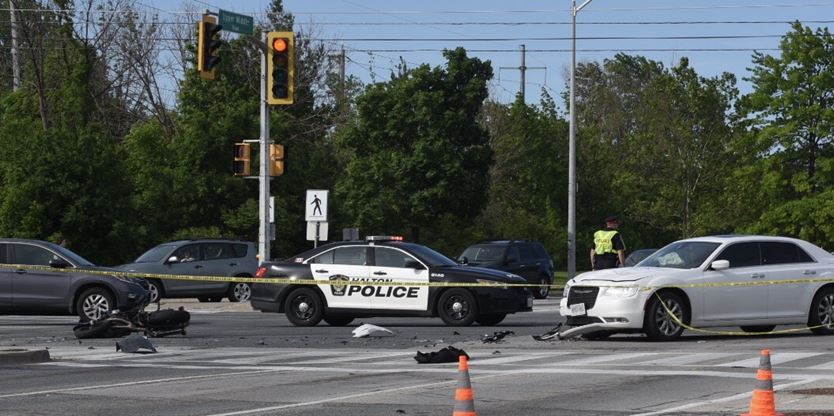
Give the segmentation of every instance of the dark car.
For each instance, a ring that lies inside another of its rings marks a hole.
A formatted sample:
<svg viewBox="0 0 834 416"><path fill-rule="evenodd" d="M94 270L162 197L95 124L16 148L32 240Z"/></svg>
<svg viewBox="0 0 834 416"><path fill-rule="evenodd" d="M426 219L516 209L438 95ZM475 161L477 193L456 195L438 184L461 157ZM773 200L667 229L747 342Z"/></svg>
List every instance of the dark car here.
<svg viewBox="0 0 834 416"><path fill-rule="evenodd" d="M257 250L252 242L226 240L206 240L184 240L161 244L149 250L140 256L132 263L116 266L120 270L142 273L156 274L253 277L258 267ZM251 292L249 283L245 283L166 279L149 279L151 295L151 301L154 302L161 298L197 298L202 302L219 301L225 297L234 302L242 302L248 300Z"/></svg>
<svg viewBox="0 0 834 416"><path fill-rule="evenodd" d="M85 320L100 318L105 312L116 309L130 309L143 306L147 303L149 295L146 283L139 279L58 270L75 268L99 271L105 271L109 269L97 267L72 251L52 243L36 240L12 239L0 239L0 264L26 265L50 267L49 271L20 268L0 268L0 312L7 314L34 315L69 315L76 314Z"/></svg>
<svg viewBox="0 0 834 416"><path fill-rule="evenodd" d="M271 277L322 282L308 285L255 283L252 288L251 303L254 309L266 312L283 312L295 326L314 326L323 319L331 325L348 325L355 317L390 316L414 316L439 317L448 325L465 326L475 322L485 325L499 324L508 314L532 310L533 297L527 288L505 285L524 283L524 279L513 274L489 269L464 266L426 246L401 241L389 236L374 236L365 241L338 242L325 245L298 255L284 262L264 262L258 270L257 277ZM428 282L469 283L483 283L484 287L464 287L420 286ZM413 285L396 285L397 282L413 283Z"/></svg>
<svg viewBox="0 0 834 416"><path fill-rule="evenodd" d="M659 249L640 249L632 252L626 257L624 267L632 267L636 265L643 260L658 250Z"/></svg>
<svg viewBox="0 0 834 416"><path fill-rule="evenodd" d="M551 257L540 243L534 241L518 240L499 240L482 242L468 247L459 257L459 261L463 264L501 270L513 273L525 278L528 283L541 285L533 291L535 298L544 299L548 297L549 287L553 281L553 262Z"/></svg>

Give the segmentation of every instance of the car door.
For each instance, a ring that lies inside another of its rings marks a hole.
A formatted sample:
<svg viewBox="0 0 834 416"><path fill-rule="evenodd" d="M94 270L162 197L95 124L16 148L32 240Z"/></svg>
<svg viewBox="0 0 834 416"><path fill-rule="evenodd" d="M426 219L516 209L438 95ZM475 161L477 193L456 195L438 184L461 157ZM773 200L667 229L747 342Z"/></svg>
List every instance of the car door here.
<svg viewBox="0 0 834 416"><path fill-rule="evenodd" d="M164 260L165 268L165 273L177 275L205 275L203 261L203 256L200 243L192 243L186 244L174 250L170 256ZM216 287L218 283L193 280L166 279L165 284L166 295L171 296L201 295L205 292L217 291ZM173 261L169 260L174 257L177 258Z"/></svg>
<svg viewBox="0 0 834 416"><path fill-rule="evenodd" d="M793 242L760 242L763 263L766 268L765 280L774 282L810 278L814 278L820 267L807 253ZM781 284L768 285L768 317L773 319L775 324L779 322L790 323L807 317L808 313L807 307L813 294L813 286L803 283L785 283Z"/></svg>
<svg viewBox="0 0 834 416"><path fill-rule="evenodd" d="M231 244L223 242L207 242L201 244L203 256L202 267L199 274L211 276L233 276L238 264ZM229 286L229 282L200 282L202 288L212 291L225 291Z"/></svg>
<svg viewBox="0 0 834 416"><path fill-rule="evenodd" d="M536 282L539 277L539 272L541 268L541 262L536 253L532 244L521 244L517 246L518 250L520 263L517 274L523 277L530 282Z"/></svg>
<svg viewBox="0 0 834 416"><path fill-rule="evenodd" d="M397 282L424 284L429 281L429 270L424 264L400 248L374 246L374 265L370 267L370 278L374 281ZM429 287L425 286L376 286L371 301L371 307L375 310L400 310L423 311L428 310Z"/></svg>
<svg viewBox="0 0 834 416"><path fill-rule="evenodd" d="M6 267L0 268L0 311L8 313L11 312L12 302L12 270ZM0 243L0 264L5 264L9 263L7 255L7 244L3 243Z"/></svg>
<svg viewBox="0 0 834 416"><path fill-rule="evenodd" d="M504 265L503 270L515 274L519 275L523 275L523 269L521 261L521 256L520 251L518 245L513 244L508 246L504 258L503 263Z"/></svg>
<svg viewBox="0 0 834 416"><path fill-rule="evenodd" d="M16 313L38 313L67 312L69 303L69 292L72 274L64 272L45 270L15 269L12 276L12 307ZM15 264L41 266L49 267L50 261L60 259L69 262L46 248L26 243L15 243L10 245L12 262Z"/></svg>
<svg viewBox="0 0 834 416"><path fill-rule="evenodd" d="M308 262L315 280L325 282L318 286L325 296L329 308L344 308L368 310L371 306L372 291L366 288L373 288L368 284L369 270L367 263L369 246L341 246L325 252L315 257Z"/></svg>
<svg viewBox="0 0 834 416"><path fill-rule="evenodd" d="M758 242L741 242L728 245L714 260L728 260L731 268L723 270L706 270L700 280L694 283L716 284L697 289L703 294L703 314L702 319L706 321L726 321L741 322L767 319L767 303L768 289L765 285L757 286L730 286L726 284L759 282L765 274L762 267L760 250Z"/></svg>

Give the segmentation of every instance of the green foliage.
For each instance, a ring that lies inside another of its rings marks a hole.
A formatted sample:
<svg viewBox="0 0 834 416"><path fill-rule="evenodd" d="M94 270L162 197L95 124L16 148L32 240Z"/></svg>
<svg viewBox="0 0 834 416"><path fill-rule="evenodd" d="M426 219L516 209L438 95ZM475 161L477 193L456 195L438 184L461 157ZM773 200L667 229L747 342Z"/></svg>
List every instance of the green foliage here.
<svg viewBox="0 0 834 416"><path fill-rule="evenodd" d="M420 240L420 229L432 230L441 216L448 214L458 219L475 218L486 201L487 172L491 154L486 133L476 120L487 93L486 83L493 76L490 63L467 57L463 49L444 52L447 62L445 68L424 65L395 76L388 82L371 85L358 100L358 121L343 134L340 143L352 152L345 174L336 185L337 197L345 202L344 210L365 233L407 233L412 240Z"/></svg>

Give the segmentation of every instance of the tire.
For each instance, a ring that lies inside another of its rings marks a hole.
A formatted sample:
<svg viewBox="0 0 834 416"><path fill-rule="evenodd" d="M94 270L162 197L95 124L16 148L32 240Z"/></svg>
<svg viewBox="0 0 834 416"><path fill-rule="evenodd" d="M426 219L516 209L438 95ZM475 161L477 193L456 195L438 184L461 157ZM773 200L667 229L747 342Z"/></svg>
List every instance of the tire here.
<svg viewBox="0 0 834 416"><path fill-rule="evenodd" d="M234 302L243 302L248 301L251 296L251 287L249 283L232 283L229 288L228 297L229 301Z"/></svg>
<svg viewBox="0 0 834 416"><path fill-rule="evenodd" d="M353 317L339 316L326 316L322 319L331 326L345 326L351 323L354 319Z"/></svg>
<svg viewBox="0 0 834 416"><path fill-rule="evenodd" d="M582 337L583 338L587 340L601 340L609 338L610 336L614 334L614 332L612 331L596 331L587 334L583 334Z"/></svg>
<svg viewBox="0 0 834 416"><path fill-rule="evenodd" d="M809 313L808 326L812 328L811 330L814 334L823 335L834 335L834 287L829 286L822 289L816 294L811 305L811 309Z"/></svg>
<svg viewBox="0 0 834 416"><path fill-rule="evenodd" d="M503 321L506 317L506 314L490 314L486 315L481 315L476 318L476 323L477 321L480 325L487 326L491 326L496 325Z"/></svg>
<svg viewBox="0 0 834 416"><path fill-rule="evenodd" d="M748 333L763 333L772 331L775 329L775 325L762 325L760 326L741 326L740 328L743 332Z"/></svg>
<svg viewBox="0 0 834 416"><path fill-rule="evenodd" d="M683 332L684 327L676 323L666 311L667 308L684 323L688 322L689 318L689 311L683 299L677 294L670 292L659 292L651 296L644 321L644 330L646 334L650 339L658 341L667 341L679 338ZM658 295L666 305L665 309L658 299Z"/></svg>
<svg viewBox="0 0 834 416"><path fill-rule="evenodd" d="M114 310L116 306L114 298L110 291L102 287L93 287L82 292L76 299L76 312L83 321L100 319L104 313Z"/></svg>
<svg viewBox="0 0 834 416"><path fill-rule="evenodd" d="M451 326L468 326L472 324L478 316L478 307L474 294L468 290L460 288L454 288L444 292L440 297L438 301L437 308L438 314L445 324Z"/></svg>
<svg viewBox="0 0 834 416"><path fill-rule="evenodd" d="M533 293L535 299L544 299L548 298L550 281L545 277L541 277L536 284L542 285L534 288ZM548 286L542 286L546 284Z"/></svg>
<svg viewBox="0 0 834 416"><path fill-rule="evenodd" d="M286 299L284 308L287 319L295 326L315 326L321 321L324 315L324 304L321 298L317 292L309 288L301 288L295 290L289 294Z"/></svg>
<svg viewBox="0 0 834 416"><path fill-rule="evenodd" d="M148 280L149 286L148 290L150 294L150 303L154 303L159 301L164 295L164 289L160 281L154 280Z"/></svg>

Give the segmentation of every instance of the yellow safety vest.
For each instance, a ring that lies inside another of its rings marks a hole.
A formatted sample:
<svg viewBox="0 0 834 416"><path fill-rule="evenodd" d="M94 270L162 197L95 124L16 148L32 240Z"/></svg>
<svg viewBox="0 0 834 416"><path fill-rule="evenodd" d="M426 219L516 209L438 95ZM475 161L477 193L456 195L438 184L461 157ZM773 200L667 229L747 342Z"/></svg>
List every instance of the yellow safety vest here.
<svg viewBox="0 0 834 416"><path fill-rule="evenodd" d="M613 239L619 231L613 230L600 230L594 233L595 253L599 255L610 253L616 253L613 247Z"/></svg>

